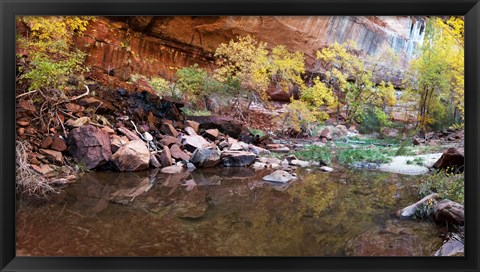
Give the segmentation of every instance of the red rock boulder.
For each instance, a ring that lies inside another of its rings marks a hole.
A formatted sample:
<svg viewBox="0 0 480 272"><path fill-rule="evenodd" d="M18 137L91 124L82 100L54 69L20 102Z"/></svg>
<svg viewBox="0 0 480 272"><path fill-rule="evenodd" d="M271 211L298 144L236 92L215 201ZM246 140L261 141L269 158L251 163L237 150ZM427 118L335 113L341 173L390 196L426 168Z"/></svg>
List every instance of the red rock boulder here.
<svg viewBox="0 0 480 272"><path fill-rule="evenodd" d="M110 142L110 138L108 134L92 125L85 126L82 126L71 130L68 139L68 150L77 163L84 163L88 169L92 169L104 164L110 160L112 156Z"/></svg>

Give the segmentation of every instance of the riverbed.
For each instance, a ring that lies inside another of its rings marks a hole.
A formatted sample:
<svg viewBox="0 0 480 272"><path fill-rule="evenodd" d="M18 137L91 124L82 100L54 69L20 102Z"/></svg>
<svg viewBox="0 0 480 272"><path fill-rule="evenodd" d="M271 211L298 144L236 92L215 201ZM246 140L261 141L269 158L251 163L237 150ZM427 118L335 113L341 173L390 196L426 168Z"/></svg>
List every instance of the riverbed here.
<svg viewBox="0 0 480 272"><path fill-rule="evenodd" d="M17 255L40 256L352 256L403 255L424 256L432 255L442 244L442 229L428 220L396 218L396 211L418 200L418 187L423 175L413 176L393 173L336 167L333 173L325 173L315 169L296 169L297 179L285 185L264 182L260 180L272 170L256 171L249 168L229 168L217 167L172 175L162 174L158 170L127 173L111 172L91 172L83 175L76 182L65 187L56 201L49 204L37 205L19 203L17 211Z"/></svg>

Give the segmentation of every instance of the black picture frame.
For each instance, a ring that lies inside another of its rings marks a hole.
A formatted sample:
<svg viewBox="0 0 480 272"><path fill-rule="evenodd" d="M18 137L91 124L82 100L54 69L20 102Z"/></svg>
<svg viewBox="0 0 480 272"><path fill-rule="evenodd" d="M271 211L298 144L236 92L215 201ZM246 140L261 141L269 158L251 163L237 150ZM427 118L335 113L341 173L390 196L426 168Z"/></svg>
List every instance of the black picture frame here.
<svg viewBox="0 0 480 272"><path fill-rule="evenodd" d="M0 97L0 139L0 193L1 197L0 228L0 271L182 271L266 271L461 271L479 271L479 253L478 221L480 217L479 200L479 156L480 152L479 137L480 126L478 105L480 105L479 93L480 3L476 0L337 0L279 0L275 1L265 0L258 1L246 0L223 1L219 0L179 0L143 1L125 0L78 0L70 1L48 0L0 0L1 24L0 80L1 84ZM466 236L465 257L284 257L135 257L131 258L113 257L59 257L15 257L15 250L15 68L15 15L86 15L94 15L465 15L465 109L466 113L465 134L466 181L465 188Z"/></svg>

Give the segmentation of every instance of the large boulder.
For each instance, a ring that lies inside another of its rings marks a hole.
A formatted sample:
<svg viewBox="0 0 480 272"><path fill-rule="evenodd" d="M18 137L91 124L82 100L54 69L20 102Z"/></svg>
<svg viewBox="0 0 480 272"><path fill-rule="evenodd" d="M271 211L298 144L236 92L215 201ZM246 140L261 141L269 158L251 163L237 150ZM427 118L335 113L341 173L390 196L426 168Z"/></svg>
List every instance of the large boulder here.
<svg viewBox="0 0 480 272"><path fill-rule="evenodd" d="M105 132L91 125L83 126L71 130L68 139L68 150L69 152L77 163L83 163L88 169L92 169L102 165L109 161L111 159L112 155L109 135Z"/></svg>
<svg viewBox="0 0 480 272"><path fill-rule="evenodd" d="M460 204L447 199L445 199L435 204L434 209L434 214L436 222L443 223L448 222L448 224L459 225L464 225L464 206Z"/></svg>
<svg viewBox="0 0 480 272"><path fill-rule="evenodd" d="M112 160L119 171L137 171L147 169L149 165L150 161L150 153L145 143L141 140L134 140L136 141L131 141L119 148L117 152L112 156Z"/></svg>
<svg viewBox="0 0 480 272"><path fill-rule="evenodd" d="M198 168L204 168L213 167L217 165L220 161L221 156L220 151L218 148L200 148L195 150L195 151L192 155L191 162Z"/></svg>
<svg viewBox="0 0 480 272"><path fill-rule="evenodd" d="M242 122L230 117L216 116L189 116L189 119L194 121L200 124L200 128L205 130L212 129L217 129L221 132L230 136L234 138L238 138L242 135L248 135L249 131L245 124Z"/></svg>
<svg viewBox="0 0 480 272"><path fill-rule="evenodd" d="M251 152L239 151L224 151L221 155L221 161L223 166L228 167L243 167L251 165L255 160L256 159L256 155L255 154Z"/></svg>
<svg viewBox="0 0 480 272"><path fill-rule="evenodd" d="M449 148L448 150L444 152L440 158L433 166L434 168L439 169L445 169L450 168L463 170L464 164L464 148Z"/></svg>

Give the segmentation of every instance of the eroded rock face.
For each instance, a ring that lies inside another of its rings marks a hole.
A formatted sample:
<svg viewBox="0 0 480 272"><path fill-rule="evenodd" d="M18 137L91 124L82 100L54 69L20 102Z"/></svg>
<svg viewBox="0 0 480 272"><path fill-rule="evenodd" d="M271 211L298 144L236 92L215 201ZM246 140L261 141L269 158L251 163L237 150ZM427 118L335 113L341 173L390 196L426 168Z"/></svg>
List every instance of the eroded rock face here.
<svg viewBox="0 0 480 272"><path fill-rule="evenodd" d="M92 169L96 167L104 164L110 160L112 156L110 141L109 135L103 131L91 125L83 126L71 130L68 139L68 152L72 155L76 162L84 163L88 169Z"/></svg>
<svg viewBox="0 0 480 272"><path fill-rule="evenodd" d="M356 41L359 53L379 55L388 47L400 55L400 64L405 64L413 57L414 51L423 39L425 31L425 19L406 16L391 16L387 17L369 16L247 16L243 17L229 16L172 16L133 16L131 17L100 17L89 25L85 35L79 37L77 43L84 46L84 50L88 52L87 65L99 67L123 80L128 78L130 74L139 73L149 76L160 75L171 78L176 70L170 67L178 68L197 64L210 70L213 69L213 49L239 36L254 35L260 40L266 42L269 48L283 43L289 50L304 52L307 64L307 70L315 70L315 54L318 49L335 42L342 43L350 39ZM399 82L398 73L393 73L392 80ZM138 31L142 35L128 35L131 30ZM144 59L156 60L151 62L143 62Z"/></svg>
<svg viewBox="0 0 480 272"><path fill-rule="evenodd" d="M145 143L141 140L134 140L136 141L131 141L119 148L117 152L112 156L112 160L119 171L137 171L147 169L149 165L150 161L150 153Z"/></svg>

